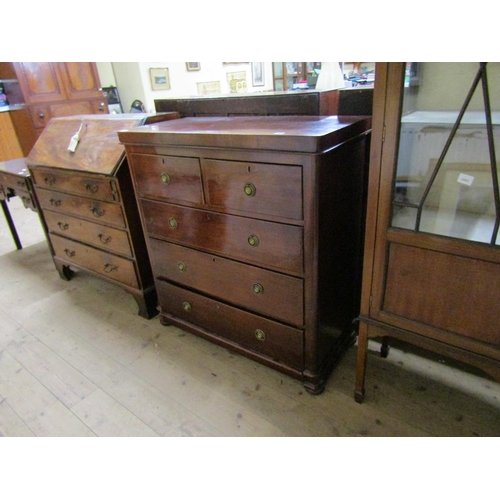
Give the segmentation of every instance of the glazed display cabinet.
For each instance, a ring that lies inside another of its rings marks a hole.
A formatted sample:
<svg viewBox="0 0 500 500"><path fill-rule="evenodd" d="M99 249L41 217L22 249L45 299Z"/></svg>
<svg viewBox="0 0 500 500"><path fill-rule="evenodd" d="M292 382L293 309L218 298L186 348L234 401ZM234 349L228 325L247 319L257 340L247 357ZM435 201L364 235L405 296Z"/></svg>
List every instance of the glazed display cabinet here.
<svg viewBox="0 0 500 500"><path fill-rule="evenodd" d="M388 355L390 337L399 339L481 369L495 379L500 380L500 334L498 310L500 299L500 206L498 152L500 144L500 65L496 63L377 63L375 91L363 287L358 342L358 356L355 399L361 403L364 393L368 338L382 337L382 355Z"/></svg>

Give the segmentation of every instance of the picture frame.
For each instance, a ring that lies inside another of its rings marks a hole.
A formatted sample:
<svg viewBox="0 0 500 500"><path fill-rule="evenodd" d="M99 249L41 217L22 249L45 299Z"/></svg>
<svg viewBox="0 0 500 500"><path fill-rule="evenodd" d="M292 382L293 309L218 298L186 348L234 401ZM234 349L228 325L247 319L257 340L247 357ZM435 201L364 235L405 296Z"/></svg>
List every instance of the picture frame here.
<svg viewBox="0 0 500 500"><path fill-rule="evenodd" d="M201 69L200 62L186 62L186 67L187 71L198 71Z"/></svg>
<svg viewBox="0 0 500 500"><path fill-rule="evenodd" d="M168 90L171 88L170 85L169 72L168 68L150 68L149 71L150 73L151 87L153 91L162 90Z"/></svg>
<svg viewBox="0 0 500 500"><path fill-rule="evenodd" d="M264 73L264 63L262 62L252 62L252 85L255 87L260 86L264 86L265 84Z"/></svg>

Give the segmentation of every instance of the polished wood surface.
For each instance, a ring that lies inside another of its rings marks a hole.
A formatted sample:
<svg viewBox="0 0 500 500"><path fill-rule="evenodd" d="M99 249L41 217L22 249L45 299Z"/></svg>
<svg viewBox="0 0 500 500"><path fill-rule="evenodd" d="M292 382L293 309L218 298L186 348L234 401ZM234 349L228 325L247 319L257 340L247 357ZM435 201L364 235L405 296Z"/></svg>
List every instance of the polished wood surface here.
<svg viewBox="0 0 500 500"><path fill-rule="evenodd" d="M0 112L0 161L3 162L10 160L17 159L25 157L18 139L12 120L10 112Z"/></svg>
<svg viewBox="0 0 500 500"><path fill-rule="evenodd" d="M178 118L176 113L159 115L136 114L128 115L85 115L53 119L45 129L27 159L41 210L41 215L57 271L62 279L68 280L73 277L75 270L84 270L121 285L133 295L139 307L139 314L147 319L157 315L157 301L155 288L129 170L123 147L118 140L117 131L134 127L149 121ZM80 135L76 151L69 151L68 146L73 136L80 130Z"/></svg>
<svg viewBox="0 0 500 500"><path fill-rule="evenodd" d="M370 118L280 117L186 118L153 127L146 126L119 133L129 158L159 297L161 322L173 324L238 352L301 380L309 392L320 393L333 366L353 340L352 322L358 311L365 187L365 171Z"/></svg>
<svg viewBox="0 0 500 500"><path fill-rule="evenodd" d="M368 342L370 338L383 337L382 355L387 357L389 340L395 338L477 367L500 381L500 340L496 310L499 300L500 251L497 246L399 229L390 227L393 178L397 155L402 97L399 91L403 84L403 63L377 63L377 81L375 86L373 139L371 156L363 286L358 341L358 358L355 391L355 400L361 403L364 399Z"/></svg>

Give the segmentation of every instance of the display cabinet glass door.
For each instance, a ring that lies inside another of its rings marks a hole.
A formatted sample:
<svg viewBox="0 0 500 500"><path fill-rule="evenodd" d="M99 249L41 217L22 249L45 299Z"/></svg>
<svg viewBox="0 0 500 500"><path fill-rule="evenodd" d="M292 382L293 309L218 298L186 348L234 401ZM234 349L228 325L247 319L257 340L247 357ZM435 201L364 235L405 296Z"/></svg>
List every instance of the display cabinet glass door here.
<svg viewBox="0 0 500 500"><path fill-rule="evenodd" d="M405 68L396 173L393 188L392 227L497 245L500 241L498 232L500 219L499 172L496 156L500 142L500 65L496 63L408 63Z"/></svg>

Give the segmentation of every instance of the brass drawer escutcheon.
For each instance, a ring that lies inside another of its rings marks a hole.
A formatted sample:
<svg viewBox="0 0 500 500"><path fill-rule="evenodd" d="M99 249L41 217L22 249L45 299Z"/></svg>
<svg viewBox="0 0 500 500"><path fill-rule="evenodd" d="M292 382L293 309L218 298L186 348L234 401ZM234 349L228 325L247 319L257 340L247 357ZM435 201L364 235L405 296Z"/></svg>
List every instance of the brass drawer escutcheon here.
<svg viewBox="0 0 500 500"><path fill-rule="evenodd" d="M260 329L256 329L255 332L255 336L258 340L263 341L264 341L266 336L264 331Z"/></svg>
<svg viewBox="0 0 500 500"><path fill-rule="evenodd" d="M86 191L90 193L95 194L98 190L98 185L89 183L85 183L84 186Z"/></svg>
<svg viewBox="0 0 500 500"><path fill-rule="evenodd" d="M174 229L177 228L178 224L176 219L174 217L170 217L168 220L168 223L170 227Z"/></svg>
<svg viewBox="0 0 500 500"><path fill-rule="evenodd" d="M69 228L69 224L67 223L58 222L57 224L60 229L65 231L66 230Z"/></svg>
<svg viewBox="0 0 500 500"><path fill-rule="evenodd" d="M105 212L104 210L96 206L92 206L90 209L94 216L99 218L103 216Z"/></svg>
<svg viewBox="0 0 500 500"><path fill-rule="evenodd" d="M104 236L102 233L98 235L99 240L104 244L109 244L111 241L111 236Z"/></svg>
<svg viewBox="0 0 500 500"><path fill-rule="evenodd" d="M76 253L75 251L68 250L70 249L65 249L64 252L68 257L73 257L77 254Z"/></svg>

